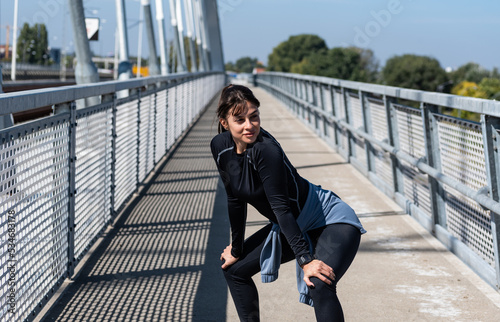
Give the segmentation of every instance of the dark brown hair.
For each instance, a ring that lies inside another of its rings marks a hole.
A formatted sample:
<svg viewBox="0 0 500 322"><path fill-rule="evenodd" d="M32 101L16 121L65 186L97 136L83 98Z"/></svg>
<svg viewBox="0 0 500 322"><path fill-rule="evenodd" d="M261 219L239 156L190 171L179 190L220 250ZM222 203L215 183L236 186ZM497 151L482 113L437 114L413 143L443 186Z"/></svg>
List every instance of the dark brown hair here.
<svg viewBox="0 0 500 322"><path fill-rule="evenodd" d="M245 110L247 106L247 101L258 108L261 104L250 89L244 86L240 85L236 85L230 84L222 90L218 105L217 113L218 119L222 118L225 119L228 115L232 108L231 115L237 115L241 113ZM227 131L222 127L222 125L219 121L218 130L219 133Z"/></svg>

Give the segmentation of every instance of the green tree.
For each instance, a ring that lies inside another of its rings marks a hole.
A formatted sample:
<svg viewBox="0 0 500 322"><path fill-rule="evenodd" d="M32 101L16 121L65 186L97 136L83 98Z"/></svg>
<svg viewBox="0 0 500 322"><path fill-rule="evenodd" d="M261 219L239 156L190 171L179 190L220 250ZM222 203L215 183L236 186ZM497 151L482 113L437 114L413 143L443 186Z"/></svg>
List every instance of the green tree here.
<svg viewBox="0 0 500 322"><path fill-rule="evenodd" d="M479 86L478 84L480 90L485 93L486 98L493 99L497 100L500 99L500 79L496 78L483 78L479 84Z"/></svg>
<svg viewBox="0 0 500 322"><path fill-rule="evenodd" d="M225 64L225 70L227 71L231 71L239 73L252 73L254 68L257 67L264 67L264 65L260 62L259 62L257 58L252 58L247 56L245 57L239 58L236 62L236 63L229 62Z"/></svg>
<svg viewBox="0 0 500 322"><path fill-rule="evenodd" d="M236 71L236 67L235 67L234 63L230 62L227 62L225 65L225 70L228 71L234 71L232 72Z"/></svg>
<svg viewBox="0 0 500 322"><path fill-rule="evenodd" d="M354 47L343 48L338 46L327 51L323 50L312 54L304 59L300 62L292 65L291 72L303 74L324 76L329 77L350 80L365 82L374 82L376 78L378 65L371 50L366 50Z"/></svg>
<svg viewBox="0 0 500 322"><path fill-rule="evenodd" d="M477 83L480 83L483 78L490 76L490 72L482 67L478 64L473 62L469 62L461 66L457 69L451 73L451 77L450 77L453 82L453 84L458 85L460 82L465 81ZM498 71L493 71L497 74L498 74Z"/></svg>
<svg viewBox="0 0 500 322"><path fill-rule="evenodd" d="M479 98L487 98L487 94L477 83L473 82L465 81L463 81L453 87L451 91L451 93L456 95L472 97Z"/></svg>
<svg viewBox="0 0 500 322"><path fill-rule="evenodd" d="M447 74L436 59L430 57L407 54L400 56L395 56L389 59L382 70L383 83L387 85L429 91L435 91L439 85L447 81Z"/></svg>
<svg viewBox="0 0 500 322"><path fill-rule="evenodd" d="M305 57L322 50L328 50L324 40L316 35L302 34L303 35L290 36L288 40L281 43L273 49L272 53L268 57L268 70L274 71L291 72L291 66L296 63L300 63Z"/></svg>
<svg viewBox="0 0 500 322"><path fill-rule="evenodd" d="M243 58L238 59L235 64L236 70L241 73L252 73L253 69L257 66L258 60L257 58L245 57L241 57Z"/></svg>
<svg viewBox="0 0 500 322"><path fill-rule="evenodd" d="M18 45L17 54L21 62L35 64L48 64L50 60L48 45L48 33L45 24L35 24L32 28L26 23L22 27L18 40Z"/></svg>

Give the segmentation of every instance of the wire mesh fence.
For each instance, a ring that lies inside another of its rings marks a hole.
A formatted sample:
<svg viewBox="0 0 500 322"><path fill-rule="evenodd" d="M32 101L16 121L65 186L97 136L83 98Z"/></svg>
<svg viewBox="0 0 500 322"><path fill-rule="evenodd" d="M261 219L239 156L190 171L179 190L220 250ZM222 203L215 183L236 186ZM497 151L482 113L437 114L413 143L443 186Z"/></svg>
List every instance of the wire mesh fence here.
<svg viewBox="0 0 500 322"><path fill-rule="evenodd" d="M70 108L46 118L0 130L0 241L0 321L32 319L36 313L67 277L72 275L74 268L105 229L163 157L194 121L224 84L225 75L221 73L200 73L191 75L173 76L147 81L116 82L115 86L130 91L128 98L116 99L114 87L108 90L104 84L100 89L103 104L76 110L76 100L96 95L96 91L82 89L77 97L78 86L39 98L41 102L50 99ZM58 111L56 103L53 110Z"/></svg>
<svg viewBox="0 0 500 322"><path fill-rule="evenodd" d="M288 105L293 112L317 133L335 133L335 139L322 135L329 144L369 178L380 189L395 200L410 214L444 243L495 288L499 290L500 280L499 246L500 202L499 192L500 176L498 150L500 142L500 102L427 92L313 76L279 73L264 73L256 76L256 83ZM483 116L481 123L459 119L446 115L446 110L455 109L479 113ZM304 115L313 115L326 121L329 130L320 129L315 121Z"/></svg>

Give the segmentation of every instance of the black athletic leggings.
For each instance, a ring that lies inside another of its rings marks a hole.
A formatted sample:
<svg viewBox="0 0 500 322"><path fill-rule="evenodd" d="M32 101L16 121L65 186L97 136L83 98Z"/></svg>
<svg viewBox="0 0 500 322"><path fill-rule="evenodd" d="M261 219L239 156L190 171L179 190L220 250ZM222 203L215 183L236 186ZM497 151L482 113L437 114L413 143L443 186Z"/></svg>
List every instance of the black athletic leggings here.
<svg viewBox="0 0 500 322"><path fill-rule="evenodd" d="M308 232L314 247L314 255L332 268L336 277L331 286L315 277L309 279L316 286L309 291L313 300L315 313L317 321L344 321L342 308L336 293L336 285L351 264L359 247L361 233L359 229L349 224L332 224ZM261 229L244 241L243 253L237 262L223 271L239 316L241 321L259 321L259 302L257 289L251 277L260 271L260 254L267 236L271 229L272 223ZM295 259L294 255L283 234L281 234L282 246L282 263Z"/></svg>

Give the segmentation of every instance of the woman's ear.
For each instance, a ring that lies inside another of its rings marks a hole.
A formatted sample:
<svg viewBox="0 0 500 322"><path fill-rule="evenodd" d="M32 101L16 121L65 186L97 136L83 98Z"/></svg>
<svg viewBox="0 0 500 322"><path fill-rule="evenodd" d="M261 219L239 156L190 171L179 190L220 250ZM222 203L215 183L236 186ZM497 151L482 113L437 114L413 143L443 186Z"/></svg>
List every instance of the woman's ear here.
<svg viewBox="0 0 500 322"><path fill-rule="evenodd" d="M227 120L223 118L219 118L219 121L222 126L225 130L228 130L228 124Z"/></svg>

